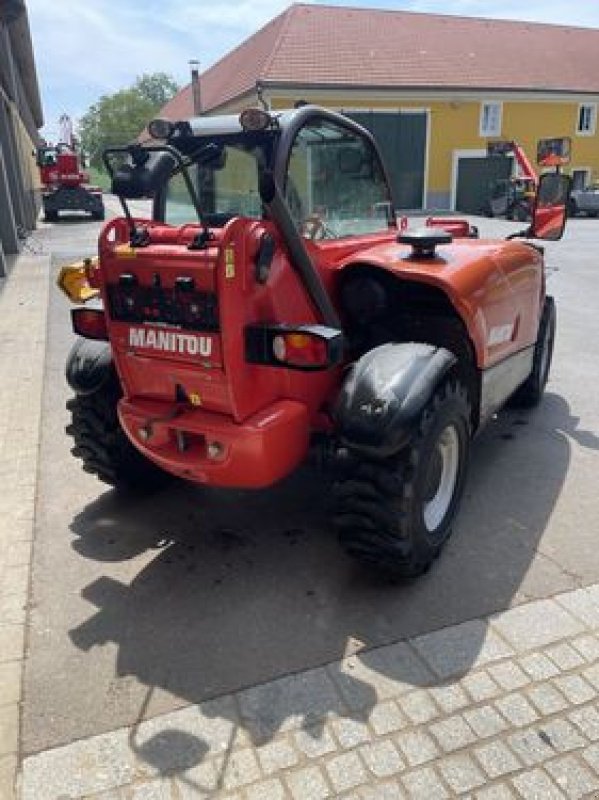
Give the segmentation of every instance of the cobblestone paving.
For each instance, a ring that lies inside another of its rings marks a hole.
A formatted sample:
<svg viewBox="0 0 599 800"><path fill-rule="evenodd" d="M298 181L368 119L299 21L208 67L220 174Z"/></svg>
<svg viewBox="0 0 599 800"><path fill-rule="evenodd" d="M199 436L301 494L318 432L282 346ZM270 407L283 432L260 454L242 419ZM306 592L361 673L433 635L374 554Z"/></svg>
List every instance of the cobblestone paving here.
<svg viewBox="0 0 599 800"><path fill-rule="evenodd" d="M61 800L79 798L94 800L182 800L215 797L231 800L317 800L324 797L360 800L469 798L543 800L599 797L599 584L514 608L487 619L459 625L369 652L369 664L409 664L416 688L406 682L404 669L401 682L371 668L366 672L360 655L146 721L129 730L123 729L32 756L24 761L22 773L22 800ZM461 655L475 625L486 627L486 636L474 669L465 674L460 669ZM364 705L371 693L355 690L367 680L378 701ZM319 708L335 709L323 718Z"/></svg>
<svg viewBox="0 0 599 800"><path fill-rule="evenodd" d="M27 602L32 541L35 491L48 299L50 257L26 251L16 259L6 279L0 279L0 800L12 800L14 779L17 761L22 661L24 654L26 606ZM33 236L28 246L37 251L36 240Z"/></svg>

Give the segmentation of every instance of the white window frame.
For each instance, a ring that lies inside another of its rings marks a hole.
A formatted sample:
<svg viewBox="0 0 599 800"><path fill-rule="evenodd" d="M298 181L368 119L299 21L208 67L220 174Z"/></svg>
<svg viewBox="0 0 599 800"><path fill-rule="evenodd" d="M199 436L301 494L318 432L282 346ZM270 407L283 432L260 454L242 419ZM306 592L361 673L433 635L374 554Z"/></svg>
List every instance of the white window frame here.
<svg viewBox="0 0 599 800"><path fill-rule="evenodd" d="M497 137L501 136L502 124L503 103L499 101L483 101L480 106L479 127L479 134L480 138ZM493 106L497 111L496 125L492 128L485 128L485 123L487 116L486 109Z"/></svg>
<svg viewBox="0 0 599 800"><path fill-rule="evenodd" d="M580 103L578 106L576 120L576 128L575 132L577 136L593 136L596 134L597 126L597 103ZM590 126L587 128L581 128L580 126L582 109L590 109Z"/></svg>

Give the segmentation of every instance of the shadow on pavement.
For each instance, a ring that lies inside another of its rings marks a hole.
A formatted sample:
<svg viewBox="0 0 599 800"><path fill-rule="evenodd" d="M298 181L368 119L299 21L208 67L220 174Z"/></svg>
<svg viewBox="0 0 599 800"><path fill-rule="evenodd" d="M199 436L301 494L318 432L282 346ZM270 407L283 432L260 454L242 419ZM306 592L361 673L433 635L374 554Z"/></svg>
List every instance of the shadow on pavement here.
<svg viewBox="0 0 599 800"><path fill-rule="evenodd" d="M548 393L538 410L528 413L503 412L475 442L463 508L453 538L432 571L409 586L381 583L345 558L327 524L327 483L307 467L275 488L260 492L210 490L181 484L148 499L121 496L111 491L102 495L73 520L74 548L84 558L106 563L127 561L148 550L156 554L128 585L105 575L87 585L82 594L98 611L68 634L82 651L112 643L117 646L116 672L119 677L133 676L149 690L141 716L150 717L172 708L201 702L204 714L212 706L205 701L250 687L241 704L241 722L254 741L268 741L292 715L311 730L329 711L366 720L377 700L377 676L412 685L444 682L425 667L412 648L401 651L385 645L509 608L527 575L539 571L548 595L563 581L558 565L536 554L570 463L570 437L586 448L599 449L599 437L580 429L564 398ZM460 672L466 671L476 660L485 639L485 623L461 641ZM340 660L355 652L356 672L335 666L323 671L319 666ZM185 742L185 750L200 761L203 756L202 744ZM161 761L151 747L142 758ZM215 715L227 715L226 706L217 703ZM342 692L329 691L331 678ZM270 688L255 686L279 678ZM304 681L297 673L312 669Z"/></svg>

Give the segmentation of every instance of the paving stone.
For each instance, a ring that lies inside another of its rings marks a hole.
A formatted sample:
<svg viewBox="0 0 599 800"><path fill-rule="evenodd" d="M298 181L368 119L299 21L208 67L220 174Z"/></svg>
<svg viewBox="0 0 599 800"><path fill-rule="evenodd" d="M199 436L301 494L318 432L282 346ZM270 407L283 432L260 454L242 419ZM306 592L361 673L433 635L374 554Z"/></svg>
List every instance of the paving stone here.
<svg viewBox="0 0 599 800"><path fill-rule="evenodd" d="M537 600L501 613L491 618L491 624L507 641L517 652L524 652L540 648L560 640L583 632L583 624L552 600Z"/></svg>
<svg viewBox="0 0 599 800"><path fill-rule="evenodd" d="M0 663L0 706L13 703L17 703L20 699L22 661L13 661L11 662Z"/></svg>
<svg viewBox="0 0 599 800"><path fill-rule="evenodd" d="M402 642L390 646L378 648L359 655L350 656L333 667L329 667L329 673L339 688L345 701L350 708L356 710L373 707L377 700L390 699L412 690L414 686L426 685L432 682L434 677L407 643Z"/></svg>
<svg viewBox="0 0 599 800"><path fill-rule="evenodd" d="M466 746L475 741L475 736L470 728L462 717L456 715L445 720L434 724L429 727L429 731L435 738L443 750L447 752L451 752Z"/></svg>
<svg viewBox="0 0 599 800"><path fill-rule="evenodd" d="M314 765L291 773L287 773L285 777L294 800L322 800L331 796L332 793L320 769Z"/></svg>
<svg viewBox="0 0 599 800"><path fill-rule="evenodd" d="M285 796L285 791L281 782L277 779L271 779L271 780L251 786L246 789L246 796L247 800L284 800Z"/></svg>
<svg viewBox="0 0 599 800"><path fill-rule="evenodd" d="M537 728L539 735L543 736L554 749L560 752L566 752L577 748L582 747L586 744L585 740L571 723L563 719L554 719L545 722Z"/></svg>
<svg viewBox="0 0 599 800"><path fill-rule="evenodd" d="M467 722L479 738L486 738L497 734L506 729L507 725L505 721L492 707L487 705L482 707L464 711L463 714Z"/></svg>
<svg viewBox="0 0 599 800"><path fill-rule="evenodd" d="M502 693L497 685L486 672L483 671L466 676L462 681L462 684L476 703L491 699Z"/></svg>
<svg viewBox="0 0 599 800"><path fill-rule="evenodd" d="M367 766L374 775L378 778L384 778L396 774L405 769L405 764L391 741L387 740L383 740L366 745L360 748L360 753Z"/></svg>
<svg viewBox="0 0 599 800"><path fill-rule="evenodd" d="M428 692L423 690L410 693L403 696L398 699L398 703L402 711L411 722L415 724L424 724L439 716L439 711L433 702Z"/></svg>
<svg viewBox="0 0 599 800"><path fill-rule="evenodd" d="M514 691L530 683L530 679L524 671L520 668L518 664L510 660L489 666L488 671L493 679L506 691Z"/></svg>
<svg viewBox="0 0 599 800"><path fill-rule="evenodd" d="M23 592L4 595L0 595L0 624L7 624L24 625L26 621L27 605L27 592ZM0 661L2 657L0 654Z"/></svg>
<svg viewBox="0 0 599 800"><path fill-rule="evenodd" d="M482 766L485 772L493 779L514 771L520 768L520 764L514 755L502 741L497 740L475 749L474 754Z"/></svg>
<svg viewBox="0 0 599 800"><path fill-rule="evenodd" d="M495 705L511 724L517 727L522 727L530 724L536 720L538 716L534 709L522 694L514 693L501 698L495 701Z"/></svg>
<svg viewBox="0 0 599 800"><path fill-rule="evenodd" d="M332 722L331 725L334 733L342 748L349 749L371 740L372 736L367 725L363 722L346 718L342 718Z"/></svg>
<svg viewBox="0 0 599 800"><path fill-rule="evenodd" d="M254 782L260 779L261 775L259 766L254 753L250 748L232 752L226 757L223 779L224 788L228 790L238 788Z"/></svg>
<svg viewBox="0 0 599 800"><path fill-rule="evenodd" d="M543 715L549 715L563 710L568 707L568 703L563 696L555 687L550 684L542 684L530 688L526 693L528 697Z"/></svg>
<svg viewBox="0 0 599 800"><path fill-rule="evenodd" d="M0 662L11 661L22 659L24 654L24 637L25 629L24 625L14 624L0 624Z"/></svg>
<svg viewBox="0 0 599 800"><path fill-rule="evenodd" d="M295 765L300 760L297 753L288 741L280 740L268 743L256 749L259 761L263 771L268 775Z"/></svg>
<svg viewBox="0 0 599 800"><path fill-rule="evenodd" d="M579 708L571 712L568 716L571 722L573 722L586 738L592 741L599 741L599 714L597 710L590 706L587 707Z"/></svg>
<svg viewBox="0 0 599 800"><path fill-rule="evenodd" d="M406 789L411 800L445 800L449 795L433 769L429 767L425 767L402 776L401 779Z"/></svg>
<svg viewBox="0 0 599 800"><path fill-rule="evenodd" d="M564 695L569 702L573 704L578 705L588 702L596 697L596 690L582 677L578 675L563 675L553 679L554 684Z"/></svg>
<svg viewBox="0 0 599 800"><path fill-rule="evenodd" d="M464 754L454 756L441 760L437 766L443 777L453 791L460 794L481 786L485 783L485 777L469 755Z"/></svg>
<svg viewBox="0 0 599 800"><path fill-rule="evenodd" d="M18 704L14 702L0 707L0 756L8 755L17 752L18 746L19 712Z"/></svg>
<svg viewBox="0 0 599 800"><path fill-rule="evenodd" d="M595 689L599 691L599 662L598 664L594 664L587 668L582 673L586 680L590 682L595 688Z"/></svg>
<svg viewBox="0 0 599 800"><path fill-rule="evenodd" d="M417 766L438 757L439 751L433 739L424 731L420 730L415 731L408 731L399 733L395 738L395 740L410 766Z"/></svg>
<svg viewBox="0 0 599 800"><path fill-rule="evenodd" d="M369 718L369 723L377 735L383 735L400 730L406 726L406 721L395 702L390 700L381 703L373 708Z"/></svg>
<svg viewBox="0 0 599 800"><path fill-rule="evenodd" d="M336 750L336 745L329 731L326 727L313 727L293 733L293 738L300 751L309 758L319 758Z"/></svg>
<svg viewBox="0 0 599 800"><path fill-rule="evenodd" d="M368 780L368 776L362 763L356 752L342 754L334 757L326 763L326 769L334 789L338 792L346 791L366 782Z"/></svg>
<svg viewBox="0 0 599 800"><path fill-rule="evenodd" d="M120 730L72 743L66 746L43 752L25 759L22 768L22 800L53 800L62 796L80 798L131 783L135 774L134 756L129 745L128 730Z"/></svg>
<svg viewBox="0 0 599 800"><path fill-rule="evenodd" d="M271 681L239 692L237 696L244 724L255 741L263 741L270 738L280 731L289 731L325 718L330 712L341 716L344 710L341 700L325 668L317 668Z"/></svg>
<svg viewBox="0 0 599 800"><path fill-rule="evenodd" d="M577 800L586 796L591 792L599 788L599 778L591 773L580 761L572 756L566 756L547 763L545 767L552 777L557 785L561 788L568 798L572 798L572 800Z"/></svg>
<svg viewBox="0 0 599 800"><path fill-rule="evenodd" d="M224 696L218 699L176 710L142 722L137 726L136 737L137 747L141 755L138 768L147 776L155 776L169 772L173 772L195 767L206 757L222 753L230 748L239 726L234 698L230 696ZM143 755L146 750L150 757L144 759Z"/></svg>
<svg viewBox="0 0 599 800"><path fill-rule="evenodd" d="M474 620L417 637L410 641L434 673L441 679L447 679L459 675L483 665L513 655L512 651L483 620Z"/></svg>
<svg viewBox="0 0 599 800"><path fill-rule="evenodd" d="M174 800L171 783L165 779L135 785L132 789L131 800Z"/></svg>
<svg viewBox="0 0 599 800"><path fill-rule="evenodd" d="M0 583L0 597L12 595L16 594L22 597L27 595L29 584L29 565L22 565L18 566L5 567L2 573L2 580Z"/></svg>
<svg viewBox="0 0 599 800"><path fill-rule="evenodd" d="M176 775L173 779L175 790L178 794L177 800L206 800L215 796L221 787L223 760L220 756L209 761L204 761L192 768Z"/></svg>
<svg viewBox="0 0 599 800"><path fill-rule="evenodd" d="M359 800L403 800L405 795L396 782L387 782L379 783L375 786L364 786L359 788L355 797Z"/></svg>
<svg viewBox="0 0 599 800"><path fill-rule="evenodd" d="M504 784L498 784L481 790L476 793L476 800L512 800L515 796L512 790Z"/></svg>
<svg viewBox="0 0 599 800"><path fill-rule="evenodd" d="M12 754L5 756L0 756L0 800L16 800L15 785L15 779L17 772L18 763L16 754Z"/></svg>
<svg viewBox="0 0 599 800"><path fill-rule="evenodd" d="M599 599L594 592L587 589L581 589L559 595L554 598L557 603L564 608L572 615L578 618L586 626L592 629L597 629L599 626Z"/></svg>
<svg viewBox="0 0 599 800"><path fill-rule="evenodd" d="M456 712L467 706L470 702L466 694L458 683L448 685L433 687L429 690L432 697L445 713L451 714Z"/></svg>
<svg viewBox="0 0 599 800"><path fill-rule="evenodd" d="M555 755L555 751L539 735L535 729L528 729L530 730L518 732L508 737L507 742L510 747L521 761L527 766L532 766L548 759Z"/></svg>
<svg viewBox="0 0 599 800"><path fill-rule="evenodd" d="M564 796L551 780L548 775L539 769L523 773L511 780L514 784L524 800L563 800Z"/></svg>
<svg viewBox="0 0 599 800"><path fill-rule="evenodd" d="M582 756L595 771L595 772L599 773L599 745L595 744L582 751Z"/></svg>
<svg viewBox="0 0 599 800"><path fill-rule="evenodd" d="M561 671L566 671L571 670L583 664L584 660L578 652L566 642L561 643L545 649L545 654L558 666Z"/></svg>
<svg viewBox="0 0 599 800"><path fill-rule="evenodd" d="M589 634L575 639L570 644L579 652L588 663L591 663L599 661L599 639L595 636Z"/></svg>
<svg viewBox="0 0 599 800"><path fill-rule="evenodd" d="M534 681L541 681L546 680L559 674L559 671L555 664L541 652L534 652L526 655L520 658L519 662L522 667Z"/></svg>

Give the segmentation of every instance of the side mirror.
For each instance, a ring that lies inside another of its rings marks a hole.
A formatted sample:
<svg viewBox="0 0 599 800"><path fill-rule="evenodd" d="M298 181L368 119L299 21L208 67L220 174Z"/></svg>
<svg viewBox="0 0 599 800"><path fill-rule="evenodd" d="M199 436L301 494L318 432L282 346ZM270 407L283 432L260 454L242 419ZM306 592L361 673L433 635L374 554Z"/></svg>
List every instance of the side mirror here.
<svg viewBox="0 0 599 800"><path fill-rule="evenodd" d="M113 175L111 183L111 189L112 193L127 199L152 198L168 179L177 165L176 159L169 152L148 152L140 149L130 154L129 160L120 166Z"/></svg>
<svg viewBox="0 0 599 800"><path fill-rule="evenodd" d="M565 228L568 204L571 186L571 181L570 177L561 173L548 173L540 176L531 226L528 232L528 237L553 241L561 239Z"/></svg>

